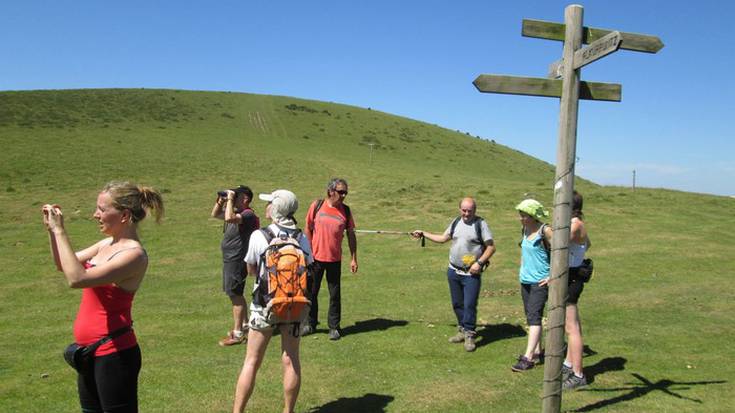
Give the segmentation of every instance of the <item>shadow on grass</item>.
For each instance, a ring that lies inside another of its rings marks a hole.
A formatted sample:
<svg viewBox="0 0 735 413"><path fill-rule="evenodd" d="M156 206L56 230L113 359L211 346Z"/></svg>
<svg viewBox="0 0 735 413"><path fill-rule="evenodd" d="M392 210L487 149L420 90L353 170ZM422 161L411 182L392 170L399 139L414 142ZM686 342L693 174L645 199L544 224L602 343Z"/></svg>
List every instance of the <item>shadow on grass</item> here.
<svg viewBox="0 0 735 413"><path fill-rule="evenodd" d="M586 357L596 355L599 353L590 347L588 345L584 345L583 348L583 357Z"/></svg>
<svg viewBox="0 0 735 413"><path fill-rule="evenodd" d="M384 413L387 405L395 399L393 396L376 394L372 393L368 393L360 397L344 397L309 410L308 413L343 413L347 412L354 413Z"/></svg>
<svg viewBox="0 0 735 413"><path fill-rule="evenodd" d="M477 329L477 336L482 339L476 342L477 347L481 347L496 341L517 337L525 336L526 334L523 328L518 325L505 323L495 325L485 324L483 329Z"/></svg>
<svg viewBox="0 0 735 413"><path fill-rule="evenodd" d="M404 320L392 320L381 318L375 318L370 320L358 321L353 325L342 328L343 335L349 335L374 331L383 331L393 327L407 326L408 321Z"/></svg>
<svg viewBox="0 0 735 413"><path fill-rule="evenodd" d="M608 388L594 389L582 389L578 391L597 392L605 392L628 391L628 393L608 399L602 400L572 411L577 412L586 412L610 406L621 402L628 401L644 396L653 391L661 391L673 397L684 400L688 400L697 403L702 404L701 400L684 396L675 392L676 391L688 390L692 386L699 385L722 384L727 382L723 380L686 382L676 382L668 379L664 379L653 382L636 373L631 374L639 381L631 383L626 383L629 387Z"/></svg>
<svg viewBox="0 0 735 413"><path fill-rule="evenodd" d="M627 359L620 357L609 357L601 360L595 364L584 368L584 375L587 377L588 383L593 383L596 375L602 374L611 371L621 371L625 370L625 364L627 361Z"/></svg>

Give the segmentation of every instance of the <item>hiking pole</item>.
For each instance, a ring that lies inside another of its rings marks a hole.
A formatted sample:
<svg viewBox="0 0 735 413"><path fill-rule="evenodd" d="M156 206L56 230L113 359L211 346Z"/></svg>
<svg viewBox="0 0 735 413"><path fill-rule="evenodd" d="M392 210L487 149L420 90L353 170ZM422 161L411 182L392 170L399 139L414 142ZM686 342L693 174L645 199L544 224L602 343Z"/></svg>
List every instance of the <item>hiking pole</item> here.
<svg viewBox="0 0 735 413"><path fill-rule="evenodd" d="M354 231L357 233L365 233L380 234L403 235L407 235L411 236L413 234L410 232L397 231L385 230L365 230L355 229ZM422 233L421 240L421 246L424 247L425 245L425 239Z"/></svg>

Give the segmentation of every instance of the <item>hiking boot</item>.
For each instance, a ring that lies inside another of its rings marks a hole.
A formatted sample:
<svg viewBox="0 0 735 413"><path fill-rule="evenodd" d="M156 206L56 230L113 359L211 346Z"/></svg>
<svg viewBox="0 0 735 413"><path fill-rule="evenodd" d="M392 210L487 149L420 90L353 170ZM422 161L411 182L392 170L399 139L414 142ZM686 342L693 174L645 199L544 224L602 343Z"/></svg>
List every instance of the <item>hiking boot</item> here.
<svg viewBox="0 0 735 413"><path fill-rule="evenodd" d="M306 336L314 333L315 332L315 328L312 326L308 324L306 324L301 328L300 335L301 336Z"/></svg>
<svg viewBox="0 0 735 413"><path fill-rule="evenodd" d="M521 372L532 369L534 367L535 363L524 356L520 356L517 363L515 364L511 367L512 371L517 372Z"/></svg>
<svg viewBox="0 0 735 413"><path fill-rule="evenodd" d="M243 334L239 337L235 335L233 331L230 331L226 337L220 340L219 340L218 344L223 347L241 344L247 341L246 334Z"/></svg>
<svg viewBox="0 0 735 413"><path fill-rule="evenodd" d="M456 334L447 340L451 343L461 343L465 342L465 333L464 329L460 327L458 330L457 334Z"/></svg>
<svg viewBox="0 0 735 413"><path fill-rule="evenodd" d="M567 367L566 365L562 364L561 371L562 383L566 382L568 378L572 375L573 375L573 371L571 367Z"/></svg>
<svg viewBox="0 0 735 413"><path fill-rule="evenodd" d="M338 329L330 329L328 334L329 340L335 341L340 339L341 337L341 335Z"/></svg>
<svg viewBox="0 0 735 413"><path fill-rule="evenodd" d="M476 347L475 339L476 335L477 334L473 331L466 331L465 334L464 344L464 348L467 352L471 352L475 351Z"/></svg>
<svg viewBox="0 0 735 413"><path fill-rule="evenodd" d="M563 383L562 386L563 390L572 390L587 386L587 381L585 376L579 377L575 374L571 374Z"/></svg>

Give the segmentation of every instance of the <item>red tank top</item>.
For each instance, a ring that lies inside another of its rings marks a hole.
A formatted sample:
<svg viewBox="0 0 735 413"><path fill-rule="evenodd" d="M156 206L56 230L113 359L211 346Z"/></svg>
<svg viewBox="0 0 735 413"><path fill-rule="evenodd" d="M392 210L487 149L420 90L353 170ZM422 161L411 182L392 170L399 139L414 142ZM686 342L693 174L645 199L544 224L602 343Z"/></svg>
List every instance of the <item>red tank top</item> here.
<svg viewBox="0 0 735 413"><path fill-rule="evenodd" d="M88 288L84 288L78 313L74 325L74 334L76 343L80 345L90 345L120 328L132 325L131 311L134 294L126 291L114 285L111 284ZM124 350L135 346L137 342L135 333L131 330L100 346L95 352L95 356L101 356ZM88 262L83 265L88 269L94 265Z"/></svg>

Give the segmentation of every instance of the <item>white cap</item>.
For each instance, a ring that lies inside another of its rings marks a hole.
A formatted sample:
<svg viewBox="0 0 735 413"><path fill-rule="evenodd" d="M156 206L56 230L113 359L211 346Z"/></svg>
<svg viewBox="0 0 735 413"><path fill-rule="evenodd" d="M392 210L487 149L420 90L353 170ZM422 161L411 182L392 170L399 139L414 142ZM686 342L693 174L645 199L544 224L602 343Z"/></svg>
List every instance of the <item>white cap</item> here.
<svg viewBox="0 0 735 413"><path fill-rule="evenodd" d="M271 203L271 216L274 222L280 225L287 226L294 226L293 214L298 210L298 201L294 193L288 190L280 189L268 194L259 194L259 199Z"/></svg>

